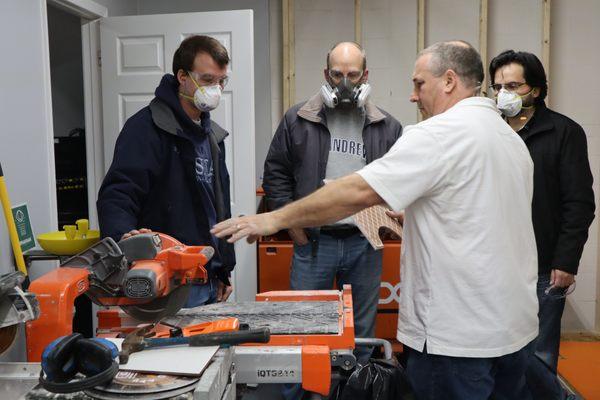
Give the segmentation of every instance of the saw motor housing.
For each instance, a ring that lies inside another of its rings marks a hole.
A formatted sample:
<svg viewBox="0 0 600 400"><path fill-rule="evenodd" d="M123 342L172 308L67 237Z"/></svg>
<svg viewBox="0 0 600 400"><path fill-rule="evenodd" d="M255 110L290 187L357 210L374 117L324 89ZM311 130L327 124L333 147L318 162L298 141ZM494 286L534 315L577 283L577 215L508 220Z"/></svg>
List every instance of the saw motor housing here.
<svg viewBox="0 0 600 400"><path fill-rule="evenodd" d="M185 304L191 283L201 284L208 282L208 273L204 267L214 254L214 248L207 246L187 246L167 235L160 233L148 233L134 236L116 243L110 238L106 238L61 264L60 268L55 269L35 280L31 283L29 291L35 293L40 302L40 316L37 320L29 322L26 328L28 361L40 361L43 350L54 339L72 333L72 325L74 302L77 297L85 293L95 303L101 306L118 306L134 317L144 322L154 322L167 315L178 311Z"/></svg>

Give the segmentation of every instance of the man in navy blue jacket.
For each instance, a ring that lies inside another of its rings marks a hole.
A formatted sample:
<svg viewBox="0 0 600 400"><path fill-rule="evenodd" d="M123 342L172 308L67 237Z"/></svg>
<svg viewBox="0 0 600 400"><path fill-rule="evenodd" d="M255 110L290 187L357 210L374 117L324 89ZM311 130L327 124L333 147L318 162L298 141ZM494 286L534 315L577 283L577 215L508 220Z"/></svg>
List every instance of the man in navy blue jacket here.
<svg viewBox="0 0 600 400"><path fill-rule="evenodd" d="M150 230L165 233L188 245L209 245L215 248L215 255L207 267L210 277L208 285L193 285L186 307L226 300L232 290L229 278L235 263L235 253L232 245L211 235L210 228L218 222L231 217L229 176L225 162L224 138L229 134L210 119L210 111L218 106L221 93L227 81L228 52L220 43L209 36L193 36L184 40L173 56L173 75L165 74L155 92L155 97L150 104L127 120L117 140L112 164L105 177L98 196L97 206L100 228L103 237L110 237L117 240Z"/></svg>

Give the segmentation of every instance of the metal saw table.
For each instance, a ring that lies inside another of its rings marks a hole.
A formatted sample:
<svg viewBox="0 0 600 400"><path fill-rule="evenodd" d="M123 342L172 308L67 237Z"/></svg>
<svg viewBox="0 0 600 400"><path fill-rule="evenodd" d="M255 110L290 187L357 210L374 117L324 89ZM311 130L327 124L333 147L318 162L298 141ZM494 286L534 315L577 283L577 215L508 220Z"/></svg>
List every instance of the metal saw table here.
<svg viewBox="0 0 600 400"><path fill-rule="evenodd" d="M306 391L327 395L337 371L350 371L356 366L356 360L353 354L355 344L351 289L348 285L341 291L330 290L316 291L281 291L258 294L255 302L221 303L181 310L175 315L161 320L162 325L181 328L188 325L234 317L239 319L240 324L247 324L251 328L268 327L271 331L271 338L268 344L235 346L234 358L237 383L246 384L279 383L300 383ZM139 323L120 310L102 310L98 314L98 336L112 336L136 327ZM377 340L363 344L379 344Z"/></svg>

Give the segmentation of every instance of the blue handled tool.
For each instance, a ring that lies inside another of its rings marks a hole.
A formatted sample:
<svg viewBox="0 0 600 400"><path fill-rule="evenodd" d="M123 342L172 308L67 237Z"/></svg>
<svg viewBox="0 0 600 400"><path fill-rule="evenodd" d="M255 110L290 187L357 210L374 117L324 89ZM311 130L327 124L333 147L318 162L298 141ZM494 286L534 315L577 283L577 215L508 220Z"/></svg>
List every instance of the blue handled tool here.
<svg viewBox="0 0 600 400"><path fill-rule="evenodd" d="M155 324L151 324L129 333L123 342L119 357L120 364L127 364L130 354L141 351L145 349L179 345L200 346L228 346L246 343L267 343L270 339L270 330L266 328L248 330L200 334L186 337L158 338L147 337Z"/></svg>

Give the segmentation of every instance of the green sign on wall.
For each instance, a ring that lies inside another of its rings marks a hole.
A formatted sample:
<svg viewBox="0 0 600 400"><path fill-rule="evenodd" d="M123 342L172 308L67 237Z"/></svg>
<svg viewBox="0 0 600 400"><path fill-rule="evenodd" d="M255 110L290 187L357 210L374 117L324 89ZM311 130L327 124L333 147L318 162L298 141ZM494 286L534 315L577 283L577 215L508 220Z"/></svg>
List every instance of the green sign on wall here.
<svg viewBox="0 0 600 400"><path fill-rule="evenodd" d="M22 251L25 251L35 247L35 240L31 226L30 219L26 203L12 208L12 211L16 226L17 233Z"/></svg>

